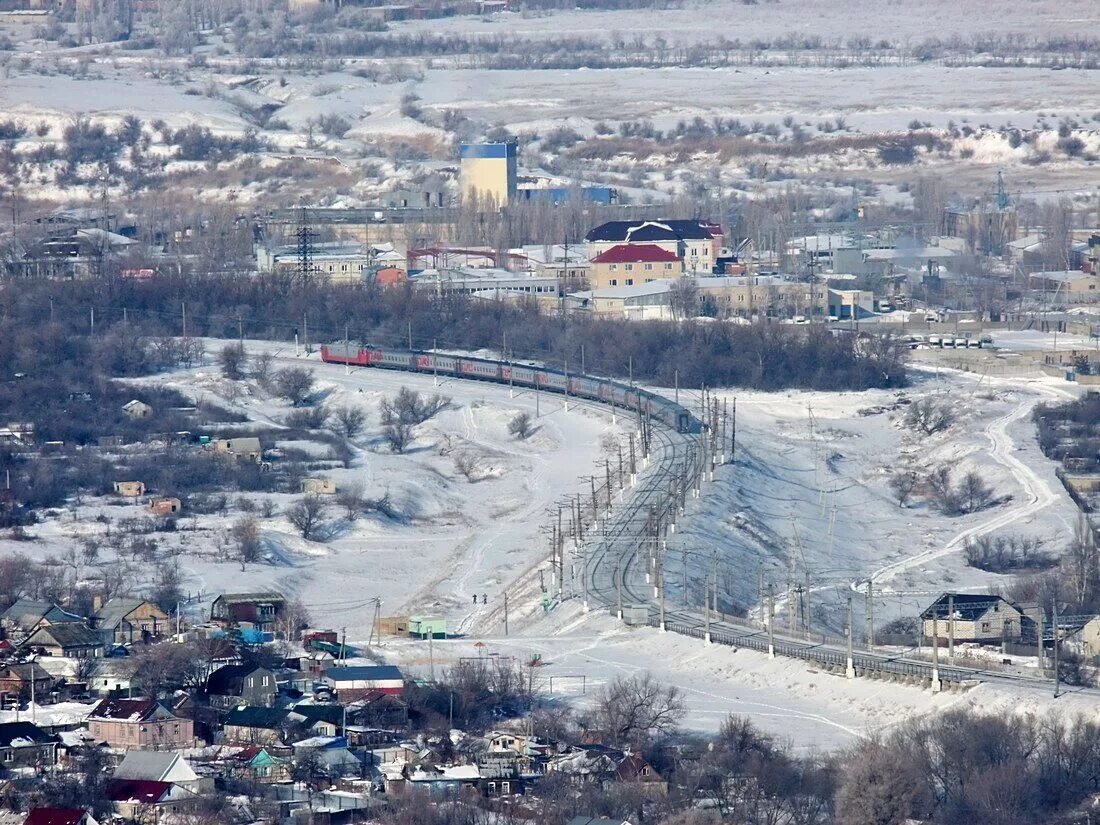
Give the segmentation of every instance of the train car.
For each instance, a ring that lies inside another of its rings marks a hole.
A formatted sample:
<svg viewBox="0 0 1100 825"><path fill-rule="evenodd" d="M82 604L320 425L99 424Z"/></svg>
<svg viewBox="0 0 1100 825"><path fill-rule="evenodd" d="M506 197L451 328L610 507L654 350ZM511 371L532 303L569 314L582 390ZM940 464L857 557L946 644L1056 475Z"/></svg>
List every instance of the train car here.
<svg viewBox="0 0 1100 825"><path fill-rule="evenodd" d="M473 380L485 380L570 394L648 415L683 433L699 432L699 422L687 409L662 396L614 381L577 375L567 376L564 372L541 367L473 358L463 358L432 353L376 348L357 342L337 342L320 347L323 362L452 375Z"/></svg>

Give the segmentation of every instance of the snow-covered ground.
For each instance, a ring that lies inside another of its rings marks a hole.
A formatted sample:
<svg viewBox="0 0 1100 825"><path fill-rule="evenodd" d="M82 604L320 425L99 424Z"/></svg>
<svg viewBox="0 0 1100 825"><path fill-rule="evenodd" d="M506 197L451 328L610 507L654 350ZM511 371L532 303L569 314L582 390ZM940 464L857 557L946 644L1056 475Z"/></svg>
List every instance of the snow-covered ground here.
<svg viewBox="0 0 1100 825"><path fill-rule="evenodd" d="M560 498L583 487L580 477L593 471L609 443L616 443L622 431L601 408L573 403L567 413L560 398L542 394L533 435L521 442L507 432L508 423L520 410L536 415L535 396L488 383L443 380L435 387L432 377L370 369L345 372L342 367L322 364L314 354L310 359L280 358L276 366L309 365L317 376L316 391L329 407L360 406L369 413L366 432L354 440L351 467L335 467L313 474L333 479L339 488L361 483L370 498L387 494L402 520L366 515L351 523L342 522L335 505L330 515L337 532L330 541L305 541L279 513L259 520L267 561L242 565L235 561L226 538L229 526L242 515L232 498L226 515L183 516L179 532L156 537L178 558L186 591L203 591L206 605L217 593L270 587L302 597L316 624L368 628L374 612L372 599L382 599L382 614L436 613L451 617L454 627L463 627L498 606L501 588L549 554L549 510ZM31 529L35 542L0 541L0 548L41 556L61 556L76 537L103 532L105 526L94 518L104 513L114 520L147 515L143 505L87 500L61 516ZM143 379L174 387L190 397L212 399L263 423L279 422L288 411L287 403L269 398L250 384L244 395L231 391L216 367L201 367ZM452 405L416 430L416 439L404 455L393 455L379 438L379 401L403 387L451 397ZM460 452L475 456L478 466L471 482L456 469L453 456ZM299 498L290 494L252 494L254 503L269 497L282 510ZM153 577L153 566L138 564L137 586ZM474 594L488 596L487 604L473 605ZM303 444L286 441L277 446L302 448Z"/></svg>

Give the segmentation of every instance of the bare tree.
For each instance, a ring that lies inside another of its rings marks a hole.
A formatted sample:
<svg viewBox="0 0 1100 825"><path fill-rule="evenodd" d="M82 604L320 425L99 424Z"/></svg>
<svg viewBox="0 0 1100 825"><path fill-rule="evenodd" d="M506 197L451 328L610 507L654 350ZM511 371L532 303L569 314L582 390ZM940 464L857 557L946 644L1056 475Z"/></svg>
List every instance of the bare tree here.
<svg viewBox="0 0 1100 825"><path fill-rule="evenodd" d="M595 716L598 727L606 731L615 744L638 744L655 735L666 735L674 731L686 713L686 708L682 694L675 686L665 687L658 683L650 673L646 673L629 677L619 677L598 692L595 701Z"/></svg>
<svg viewBox="0 0 1100 825"><path fill-rule="evenodd" d="M993 489L984 483L980 475L974 471L970 471L961 481L956 495L963 503L967 513L973 513L988 506L993 498Z"/></svg>
<svg viewBox="0 0 1100 825"><path fill-rule="evenodd" d="M468 482L474 482L480 480L482 469L481 457L471 450L460 450L453 453L452 458L453 464L456 471L467 479Z"/></svg>
<svg viewBox="0 0 1100 825"><path fill-rule="evenodd" d="M428 420L451 403L450 398L436 394L429 396L423 397L416 391L402 387L393 399L383 399L380 406L383 423L387 424L395 420L411 426L416 426Z"/></svg>
<svg viewBox="0 0 1100 825"><path fill-rule="evenodd" d="M911 403L906 412L905 421L908 426L926 435L932 435L947 429L954 420L954 413L946 402L929 397L925 397Z"/></svg>
<svg viewBox="0 0 1100 825"><path fill-rule="evenodd" d="M362 432L366 422L366 413L362 408L348 405L335 408L332 414L332 419L335 430L346 438L352 439Z"/></svg>
<svg viewBox="0 0 1100 825"><path fill-rule="evenodd" d="M219 361L224 377L233 380L241 380L244 376L243 368L246 358L244 347L238 343L226 345L219 353Z"/></svg>
<svg viewBox="0 0 1100 825"><path fill-rule="evenodd" d="M303 497L286 511L287 519L299 532L304 539L311 539L317 534L324 522L328 507L326 502L317 495L310 494Z"/></svg>
<svg viewBox="0 0 1100 825"><path fill-rule="evenodd" d="M253 563L259 559L262 550L258 522L254 516L248 515L236 521L231 530L231 536L234 544L236 556L241 565L241 570L244 571L246 563Z"/></svg>
<svg viewBox="0 0 1100 825"><path fill-rule="evenodd" d="M312 390L314 383L313 373L308 369L303 367L288 367L276 372L273 377L274 385L278 393L289 401L294 406L300 406L306 402Z"/></svg>
<svg viewBox="0 0 1100 825"><path fill-rule="evenodd" d="M891 476L888 483L901 507L905 507L917 483L917 474L911 470L901 470Z"/></svg>
<svg viewBox="0 0 1100 825"><path fill-rule="evenodd" d="M249 367L250 374L257 382L262 387L266 389L271 385L274 356L268 352L259 352L253 355Z"/></svg>
<svg viewBox="0 0 1100 825"><path fill-rule="evenodd" d="M392 451L398 453L403 453L413 438L412 426L398 421L384 424L382 431L383 436Z"/></svg>
<svg viewBox="0 0 1100 825"><path fill-rule="evenodd" d="M530 414L526 412L520 412L512 418L508 425L508 432L515 437L521 440L527 439L532 432L532 419Z"/></svg>

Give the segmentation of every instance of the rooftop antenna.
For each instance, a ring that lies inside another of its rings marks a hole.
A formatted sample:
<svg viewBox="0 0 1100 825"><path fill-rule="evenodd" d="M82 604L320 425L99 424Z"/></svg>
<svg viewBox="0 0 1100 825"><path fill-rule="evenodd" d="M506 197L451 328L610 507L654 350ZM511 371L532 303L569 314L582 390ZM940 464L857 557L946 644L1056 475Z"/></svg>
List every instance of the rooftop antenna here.
<svg viewBox="0 0 1100 825"><path fill-rule="evenodd" d="M998 169L997 176L996 199L996 206L999 211L1004 211L1008 209L1010 205L1009 198L1004 186L1003 171Z"/></svg>

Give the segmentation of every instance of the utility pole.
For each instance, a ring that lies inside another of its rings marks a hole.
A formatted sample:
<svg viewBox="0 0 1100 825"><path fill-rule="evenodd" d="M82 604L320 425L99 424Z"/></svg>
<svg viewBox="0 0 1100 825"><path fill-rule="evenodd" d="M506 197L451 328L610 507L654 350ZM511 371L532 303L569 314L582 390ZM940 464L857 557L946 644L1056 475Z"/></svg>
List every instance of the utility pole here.
<svg viewBox="0 0 1100 825"><path fill-rule="evenodd" d="M504 635L509 636L509 615L508 594L506 589L503 594L504 598Z"/></svg>
<svg viewBox="0 0 1100 825"><path fill-rule="evenodd" d="M678 369L674 369L674 376L675 398L675 403L679 405L679 382Z"/></svg>
<svg viewBox="0 0 1100 825"><path fill-rule="evenodd" d="M1037 621L1037 662L1040 678L1044 671L1045 666L1044 645L1044 609L1040 600Z"/></svg>
<svg viewBox="0 0 1100 825"><path fill-rule="evenodd" d="M90 307L90 335L94 337L95 325L95 318L94 307Z"/></svg>
<svg viewBox="0 0 1100 825"><path fill-rule="evenodd" d="M867 615L866 619L867 625L867 648L869 652L873 652L874 646L874 621L873 582L869 577L867 584Z"/></svg>
<svg viewBox="0 0 1100 825"><path fill-rule="evenodd" d="M340 660L343 661L346 659L346 627L340 629L341 630Z"/></svg>
<svg viewBox="0 0 1100 825"><path fill-rule="evenodd" d="M768 656L771 660L775 658L774 640L774 616L775 612L774 605L774 586L769 582L768 589L767 620L768 640Z"/></svg>
<svg viewBox="0 0 1100 825"><path fill-rule="evenodd" d="M955 636L955 615L953 598L953 594L949 594L948 599L948 654L949 658L954 658Z"/></svg>
<svg viewBox="0 0 1100 825"><path fill-rule="evenodd" d="M712 644L711 629L711 615L708 589L708 584L704 581L703 591L705 630L704 641L708 644Z"/></svg>
<svg viewBox="0 0 1100 825"><path fill-rule="evenodd" d="M848 678L855 678L853 647L854 637L854 623L853 600L850 594L847 599L848 616L847 625L847 659L846 674Z"/></svg>
<svg viewBox="0 0 1100 825"><path fill-rule="evenodd" d="M182 337L185 338L187 337L187 325L186 306L186 302L181 302L181 315Z"/></svg>
<svg viewBox="0 0 1100 825"><path fill-rule="evenodd" d="M939 692L942 686L939 677L938 635L938 613L933 612L932 664L931 689L933 693Z"/></svg>
<svg viewBox="0 0 1100 825"><path fill-rule="evenodd" d="M1056 598L1053 603L1052 620L1053 663L1054 677L1054 697L1058 698L1060 694L1059 652L1058 604Z"/></svg>

